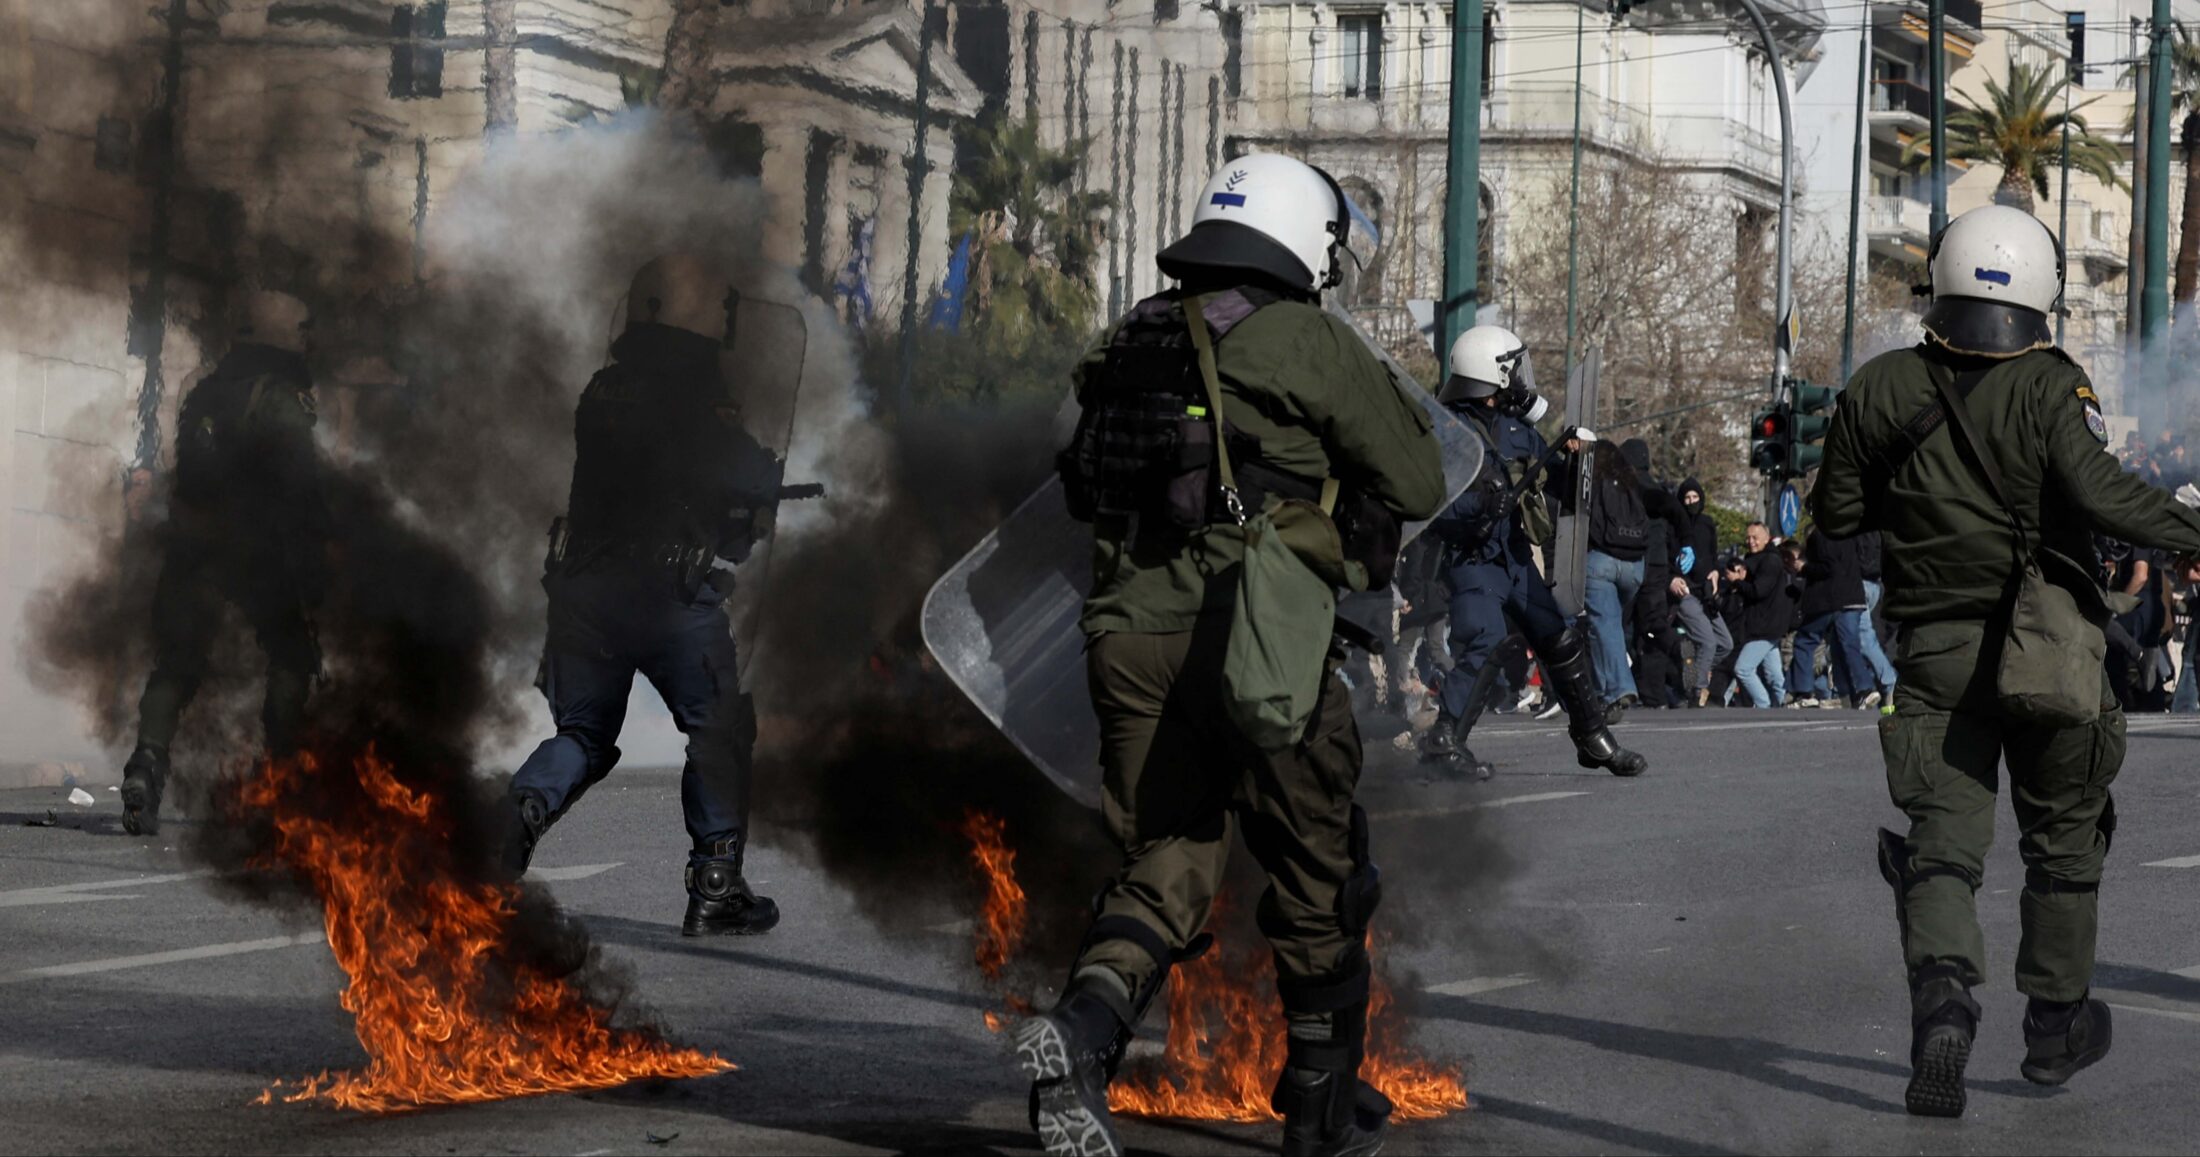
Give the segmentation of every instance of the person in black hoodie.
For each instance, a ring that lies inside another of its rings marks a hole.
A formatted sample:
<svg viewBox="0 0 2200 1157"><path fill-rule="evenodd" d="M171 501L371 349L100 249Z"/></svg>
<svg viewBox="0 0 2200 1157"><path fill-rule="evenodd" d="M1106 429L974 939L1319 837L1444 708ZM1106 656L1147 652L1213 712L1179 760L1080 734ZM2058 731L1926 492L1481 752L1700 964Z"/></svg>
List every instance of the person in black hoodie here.
<svg viewBox="0 0 2200 1157"><path fill-rule="evenodd" d="M1672 614L1694 649L1694 665L1688 676L1689 703L1698 708L1708 705L1712 672L1734 652L1735 642L1722 617L1711 610L1720 595L1720 577L1716 562L1718 548L1716 524L1706 511L1703 488L1695 478L1685 479L1678 491L1681 529L1675 567L1686 583L1686 590L1674 605Z"/></svg>
<svg viewBox="0 0 2200 1157"><path fill-rule="evenodd" d="M1676 601L1687 587L1675 568L1684 529L1683 511L1671 491L1656 479L1651 469L1649 446L1642 438L1632 438L1621 444L1621 451L1640 481L1640 495L1647 516L1644 561L1644 578L1631 607L1632 631L1630 650L1634 660L1637 689L1643 703L1660 708L1676 706L1683 696L1679 678L1682 660L1673 612Z"/></svg>
<svg viewBox="0 0 2200 1157"><path fill-rule="evenodd" d="M1855 690L1852 707L1877 708L1881 695L1873 688L1874 676L1865 662L1858 631L1866 601L1862 575L1863 560L1857 539L1836 539L1822 531L1814 531L1803 548L1805 586L1799 601L1800 624L1795 635L1787 684L1802 706L1811 707L1831 698L1833 692L1819 684L1815 663L1821 645L1830 634L1836 641L1835 661L1842 677L1838 681Z"/></svg>
<svg viewBox="0 0 2200 1157"><path fill-rule="evenodd" d="M1639 477L1617 445L1598 441L1588 456L1593 471L1585 598L1592 639L1593 668L1605 703L1622 710L1640 700L1628 659L1625 609L1634 601L1643 582L1649 518L1643 502Z"/></svg>
<svg viewBox="0 0 2200 1157"><path fill-rule="evenodd" d="M1736 677L1757 708L1781 706L1787 695L1778 644L1790 628L1794 607L1789 574L1779 551L1772 550L1769 529L1761 522L1751 522L1745 531L1749 555L1726 573L1726 580L1734 585L1741 604L1742 641L1736 664Z"/></svg>

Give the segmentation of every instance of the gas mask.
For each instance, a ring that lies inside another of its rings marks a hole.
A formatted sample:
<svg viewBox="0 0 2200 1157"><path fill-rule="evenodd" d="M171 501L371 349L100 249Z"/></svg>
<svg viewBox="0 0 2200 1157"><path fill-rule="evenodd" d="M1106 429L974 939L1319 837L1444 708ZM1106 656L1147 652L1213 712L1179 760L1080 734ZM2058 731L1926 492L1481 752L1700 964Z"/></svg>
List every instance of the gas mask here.
<svg viewBox="0 0 2200 1157"><path fill-rule="evenodd" d="M1531 355L1524 345L1511 353L1500 355L1498 361L1506 376L1506 384L1497 394L1497 407L1503 412L1530 425L1539 422L1550 410L1548 399L1537 393L1534 381Z"/></svg>

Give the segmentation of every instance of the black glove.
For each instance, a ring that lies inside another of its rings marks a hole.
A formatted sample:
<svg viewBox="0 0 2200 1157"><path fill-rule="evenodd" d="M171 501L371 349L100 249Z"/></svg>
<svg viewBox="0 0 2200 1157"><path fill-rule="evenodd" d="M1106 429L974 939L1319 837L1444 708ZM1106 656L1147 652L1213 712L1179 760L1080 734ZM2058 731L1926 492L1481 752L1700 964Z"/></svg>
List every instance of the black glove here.
<svg viewBox="0 0 2200 1157"><path fill-rule="evenodd" d="M1483 517L1493 525L1500 524L1511 517L1518 508L1519 494L1501 477L1494 477L1481 483Z"/></svg>

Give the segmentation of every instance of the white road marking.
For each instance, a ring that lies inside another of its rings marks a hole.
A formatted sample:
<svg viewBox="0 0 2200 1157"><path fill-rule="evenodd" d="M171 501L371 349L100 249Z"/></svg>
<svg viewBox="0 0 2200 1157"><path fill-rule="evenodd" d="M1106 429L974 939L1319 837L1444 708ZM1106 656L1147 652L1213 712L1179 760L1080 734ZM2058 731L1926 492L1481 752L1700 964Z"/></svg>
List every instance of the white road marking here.
<svg viewBox="0 0 2200 1157"><path fill-rule="evenodd" d="M322 943L325 937L320 931L295 935L211 945L140 955L108 958L33 968L0 975L0 984L40 979L77 976L245 954L284 948Z"/></svg>
<svg viewBox="0 0 2200 1157"><path fill-rule="evenodd" d="M530 867L527 874L532 878L550 881L571 881L595 876L623 865L624 861L608 863L547 868Z"/></svg>
<svg viewBox="0 0 2200 1157"><path fill-rule="evenodd" d="M0 891L0 908L135 899L135 894L109 895L107 890L168 883L209 875L210 871L144 876L114 880Z"/></svg>
<svg viewBox="0 0 2200 1157"><path fill-rule="evenodd" d="M1536 983L1536 977L1523 974L1515 974L1508 976L1476 977L1427 987L1426 991L1433 994L1458 997L1468 997Z"/></svg>
<svg viewBox="0 0 2200 1157"><path fill-rule="evenodd" d="M1375 820L1385 820L1415 818L1431 818L1463 813L1468 811L1500 808L1514 805L1585 796L1592 793L1580 791L1556 791L1521 795L1433 808L1411 809L1374 813L1369 818Z"/></svg>
<svg viewBox="0 0 2200 1157"><path fill-rule="evenodd" d="M2107 1002L2111 1008L2123 1011L2166 1017L2200 1024L2200 1012L2159 1008L2113 1002Z"/></svg>
<svg viewBox="0 0 2200 1157"><path fill-rule="evenodd" d="M2142 866L2178 869L2200 867L2200 855L2167 859L2147 863Z"/></svg>

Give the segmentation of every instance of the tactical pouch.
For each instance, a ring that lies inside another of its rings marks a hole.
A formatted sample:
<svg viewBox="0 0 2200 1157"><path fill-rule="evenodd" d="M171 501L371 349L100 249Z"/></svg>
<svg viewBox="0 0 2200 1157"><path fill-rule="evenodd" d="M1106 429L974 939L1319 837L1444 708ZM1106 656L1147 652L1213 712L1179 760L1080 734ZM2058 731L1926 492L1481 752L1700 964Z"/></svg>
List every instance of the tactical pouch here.
<svg viewBox="0 0 2200 1157"><path fill-rule="evenodd" d="M1341 541L1323 506L1336 497L1336 483L1325 483L1322 506L1299 499L1272 499L1250 514L1243 507L1226 447L1217 457L1222 493L1245 542L1222 669L1223 711L1234 727L1260 750L1286 750L1301 739L1320 704L1335 613L1335 589L1346 566ZM1223 399L1206 322L1196 297L1187 301L1187 315L1213 419L1220 426Z"/></svg>
<svg viewBox="0 0 2200 1157"><path fill-rule="evenodd" d="M1997 696L2002 710L2013 717L2052 727L2079 727L2096 721L2102 707L2101 681L2107 647L2103 626L2111 618L2137 605L2132 596L2102 591L2085 567L2049 548L2033 547L1989 450L1973 431L1963 394L1936 367L1932 375L1957 436L1966 443L2007 518L2014 537L2016 568L2010 584L2002 650L1996 674Z"/></svg>
<svg viewBox="0 0 2200 1157"><path fill-rule="evenodd" d="M1152 344L1126 344L1120 340L1108 348L1104 370L1090 383L1071 444L1056 457L1070 515L1084 522L1103 517L1139 518L1144 526L1187 534L1208 524L1215 458L1215 428L1183 350Z"/></svg>

